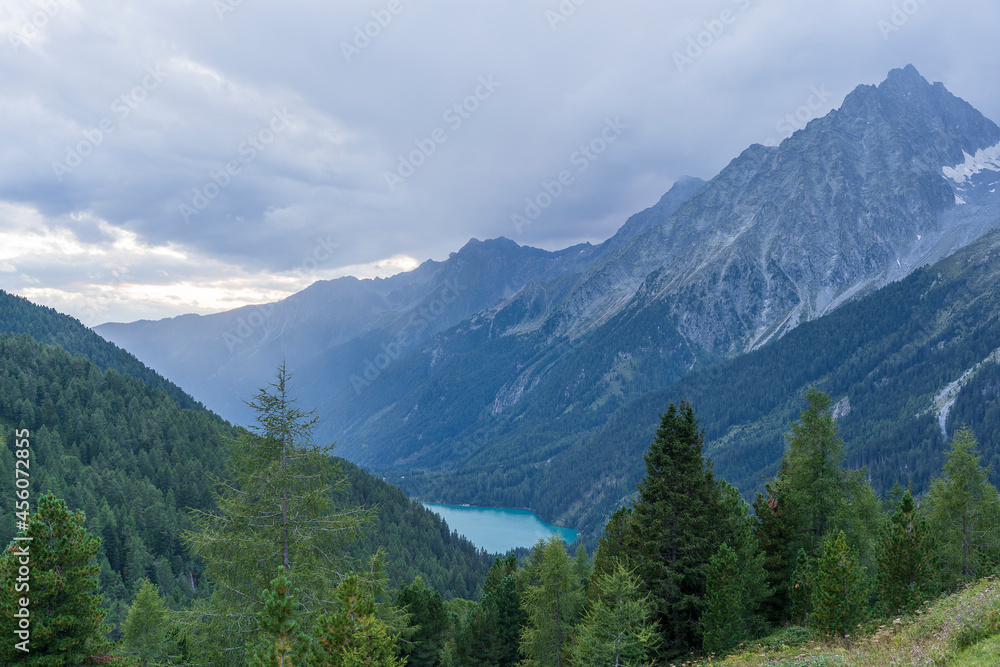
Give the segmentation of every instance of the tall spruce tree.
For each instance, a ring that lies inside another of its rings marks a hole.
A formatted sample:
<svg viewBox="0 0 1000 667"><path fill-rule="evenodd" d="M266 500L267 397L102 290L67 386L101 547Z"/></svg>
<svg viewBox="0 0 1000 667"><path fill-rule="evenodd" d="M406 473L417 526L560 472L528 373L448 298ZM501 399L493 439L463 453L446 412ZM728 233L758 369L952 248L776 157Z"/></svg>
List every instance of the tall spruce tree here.
<svg viewBox="0 0 1000 667"><path fill-rule="evenodd" d="M950 588L973 580L1000 564L1000 499L996 488L987 481L987 472L980 464L977 439L970 429L963 427L952 439L944 467L944 476L933 481L926 499L931 530L938 540L943 583Z"/></svg>
<svg viewBox="0 0 1000 667"><path fill-rule="evenodd" d="M919 514L910 492L906 491L892 516L886 523L879 538L877 592L880 604L884 613L890 615L912 612L932 591L932 586L936 575L935 560L935 547L926 518Z"/></svg>
<svg viewBox="0 0 1000 667"><path fill-rule="evenodd" d="M216 480L215 510L195 510L192 515L198 530L184 534L192 552L204 559L206 574L214 585L213 597L197 616L205 631L200 636L209 643L223 641L230 645L211 648L213 665L238 662L249 637L258 627L257 616L265 606L264 594L276 568L282 568L301 595L297 600L303 614L303 626L307 631L312 617L332 595L332 590L347 569L341 555L343 546L358 533L371 514L359 509L343 510L334 506L334 494L345 479L331 456L333 446L316 446L310 440L317 418L297 408L289 387L290 375L283 364L277 370L274 381L247 403L256 413L256 424L229 442L229 478Z"/></svg>
<svg viewBox="0 0 1000 667"><path fill-rule="evenodd" d="M631 523L633 535L629 540L636 550L628 556L642 583L642 591L650 595L654 605L654 618L661 636L660 658L668 660L701 648L701 617L704 606L707 563L722 542L718 533L721 496L710 466L703 457L703 435L690 403L682 400L679 406L671 404L663 415L655 439L645 457L646 475L638 486L639 498L634 502Z"/></svg>
<svg viewBox="0 0 1000 667"><path fill-rule="evenodd" d="M99 549L99 540L86 530L84 512L69 512L64 501L50 494L39 497L36 513L31 516L26 530L18 535L31 539L11 543L0 558L0 584L4 593L0 599L0 623L4 638L0 645L0 662L4 665L29 665L33 667L62 667L66 665L97 664L109 660L111 645L106 639L111 626L105 625L105 614L101 607L101 597L95 593L98 582L99 567L90 563ZM30 624L30 638L23 651L16 646L23 639L16 632L23 629L20 625L21 598L26 598Z"/></svg>

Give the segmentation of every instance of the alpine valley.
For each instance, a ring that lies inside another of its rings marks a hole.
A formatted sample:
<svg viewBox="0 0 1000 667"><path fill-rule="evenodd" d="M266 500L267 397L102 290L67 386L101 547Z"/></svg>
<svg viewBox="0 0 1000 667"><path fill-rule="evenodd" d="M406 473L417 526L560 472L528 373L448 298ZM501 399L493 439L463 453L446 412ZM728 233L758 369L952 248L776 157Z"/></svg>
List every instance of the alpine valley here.
<svg viewBox="0 0 1000 667"><path fill-rule="evenodd" d="M594 539L614 510L629 501L643 472L642 454L654 437L658 413L675 399L690 399L704 427L716 472L749 496L777 469L788 424L799 412L805 390L815 385L832 397L851 466L865 466L877 491L899 483L921 493L942 463L947 435L964 422L977 434L985 460L1000 472L1000 311L1000 127L909 65L892 71L880 85L860 85L833 111L773 147L752 145L709 181L682 178L652 207L634 215L606 242L549 252L500 239L471 242L445 260L385 279L321 281L279 302L211 315L98 326L98 334L124 348L223 417L242 424L250 419L241 401L266 382L283 359L292 372L301 405L319 409L319 441L336 441L338 454L385 478L420 500L532 509L547 521L577 528Z"/></svg>

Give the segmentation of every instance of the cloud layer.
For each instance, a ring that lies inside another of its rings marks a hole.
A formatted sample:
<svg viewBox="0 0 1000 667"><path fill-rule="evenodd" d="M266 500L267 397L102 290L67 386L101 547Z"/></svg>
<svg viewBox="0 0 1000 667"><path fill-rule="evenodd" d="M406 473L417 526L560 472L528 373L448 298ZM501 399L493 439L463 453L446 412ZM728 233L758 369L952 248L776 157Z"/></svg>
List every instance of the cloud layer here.
<svg viewBox="0 0 1000 667"><path fill-rule="evenodd" d="M141 3L10 0L0 15L0 287L78 316L87 324L220 310L282 297L317 280L347 274L388 275L428 258L442 259L472 238L507 236L520 243L552 248L609 237L628 215L653 203L682 174L709 178L751 143L778 142L805 122L834 108L855 85L882 81L889 69L913 63L928 80L939 81L995 120L1000 120L1000 91L994 85L1000 54L994 46L1000 6L982 0L950 5L935 0L815 2L722 0L704 3L666 3L643 0L512 0L502 3L389 0L337 3L302 0L151 0ZM540 205L528 224L515 224L533 202Z"/></svg>

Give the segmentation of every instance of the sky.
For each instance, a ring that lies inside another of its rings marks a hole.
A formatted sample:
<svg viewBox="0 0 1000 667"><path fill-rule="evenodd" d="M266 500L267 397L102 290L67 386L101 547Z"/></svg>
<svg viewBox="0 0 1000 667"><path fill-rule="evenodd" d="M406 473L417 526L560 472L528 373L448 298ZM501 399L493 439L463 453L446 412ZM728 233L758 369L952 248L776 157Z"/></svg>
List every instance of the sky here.
<svg viewBox="0 0 1000 667"><path fill-rule="evenodd" d="M687 3L646 0L351 0L149 0L111 3L98 0L4 0L0 19L0 288L69 314L89 325L210 312L281 299L320 279L390 276L429 259L444 260L472 238L508 237L519 243L552 250L611 237L629 215L654 204L681 175L711 178L752 143L774 144L833 108L858 84L878 84L891 69L911 63L929 80L940 82L995 121L1000 121L1000 49L996 48L1000 3L987 0L947 3L942 0L711 0Z"/></svg>

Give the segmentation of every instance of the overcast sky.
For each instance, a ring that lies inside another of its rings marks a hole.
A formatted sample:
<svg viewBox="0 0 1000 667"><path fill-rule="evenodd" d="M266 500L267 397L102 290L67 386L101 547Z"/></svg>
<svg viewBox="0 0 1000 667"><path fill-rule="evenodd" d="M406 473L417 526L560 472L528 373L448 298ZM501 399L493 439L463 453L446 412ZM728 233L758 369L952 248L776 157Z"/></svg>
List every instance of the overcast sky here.
<svg viewBox="0 0 1000 667"><path fill-rule="evenodd" d="M115 3L96 0L4 0L0 16L0 287L75 316L87 324L219 311L281 298L322 278L389 275L456 251L470 239L506 236L522 244L551 249L606 239L633 213L651 205L683 174L709 179L751 143L777 143L808 119L834 109L856 85L880 83L890 69L912 63L930 81L939 81L995 121L1000 120L999 2L983 0L947 4L941 0L717 0L682 2L643 0L351 0L147 0Z"/></svg>

